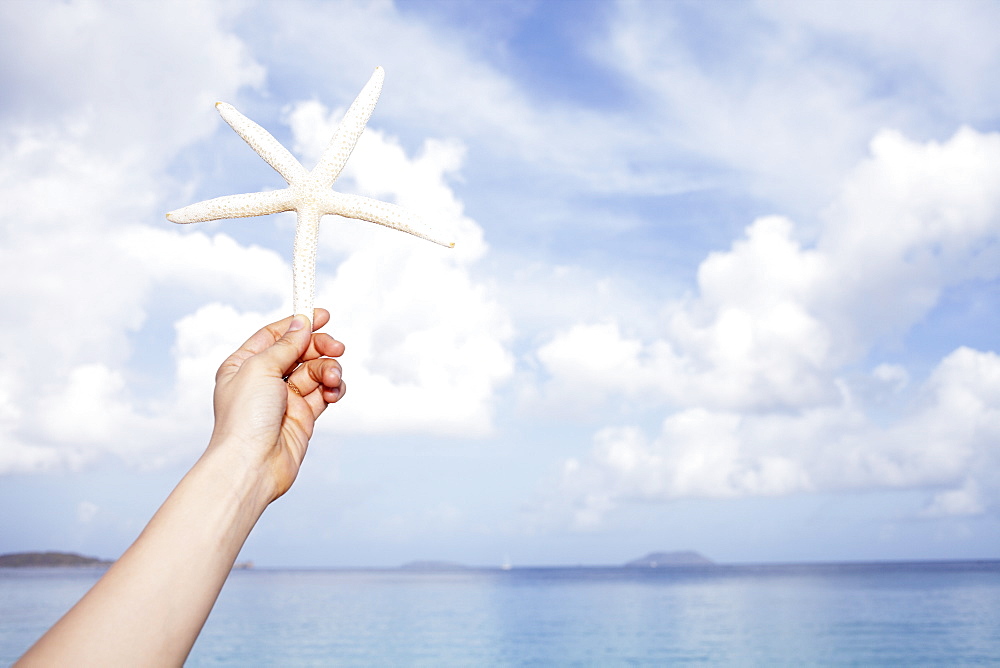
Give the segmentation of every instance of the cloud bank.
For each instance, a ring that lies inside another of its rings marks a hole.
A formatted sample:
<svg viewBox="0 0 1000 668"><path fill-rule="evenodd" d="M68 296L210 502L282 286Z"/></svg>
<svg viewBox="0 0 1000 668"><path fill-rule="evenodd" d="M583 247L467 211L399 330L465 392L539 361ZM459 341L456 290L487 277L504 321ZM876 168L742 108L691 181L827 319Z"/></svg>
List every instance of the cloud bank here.
<svg viewBox="0 0 1000 668"><path fill-rule="evenodd" d="M729 250L712 253L698 267L696 294L671 306L663 338L647 341L627 336L618 322L581 323L558 334L538 349L537 359L549 378L540 397L555 404L587 405L596 394L670 408L658 434L651 437L637 426L606 428L596 434L590 455L565 461L561 486L578 526L594 526L608 509L625 500L773 495L855 488L902 487L950 487L932 501L929 514L970 512L983 507L979 492L988 489L996 464L992 446L1000 436L1000 357L961 346L943 359L920 386L908 390L910 373L902 365L872 362L871 353L899 340L934 309L944 291L968 281L1000 276L1000 136L964 128L945 143L916 143L895 132L882 132L871 142L871 155L847 177L840 195L824 213L824 227L813 245L797 240L794 222L776 215L755 220Z"/></svg>
<svg viewBox="0 0 1000 668"><path fill-rule="evenodd" d="M212 379L218 364L254 330L289 311L291 233L284 217L180 228L163 221L166 200L190 196L199 183L178 183L167 175L171 161L221 128L210 103L263 84L265 72L231 30L232 16L218 6L193 3L186 14L161 3L123 7L94 3L18 3L18 20L45 27L43 44L27 44L35 33L12 34L2 50L28 57L33 75L4 106L0 192L8 206L0 216L0 293L5 313L0 333L0 472L79 467L111 454L140 466L154 466L198 451L210 431ZM488 252L480 226L466 215L447 182L462 166L463 146L451 139L428 140L414 158L373 125L358 148L344 182L373 196L389 199L438 219L460 244L454 253L423 247L425 242L326 218L323 251L339 261L321 264L319 302L334 311L334 333L347 341L353 404L335 428L344 432L423 432L470 436L491 432L493 391L511 374L510 323L472 267ZM290 105L289 120L297 143L303 134L321 150L336 122L313 102ZM238 240L239 226L257 224L287 230L288 254ZM131 81L126 89L110 79L112 71ZM259 159L247 148L239 156L245 163Z"/></svg>

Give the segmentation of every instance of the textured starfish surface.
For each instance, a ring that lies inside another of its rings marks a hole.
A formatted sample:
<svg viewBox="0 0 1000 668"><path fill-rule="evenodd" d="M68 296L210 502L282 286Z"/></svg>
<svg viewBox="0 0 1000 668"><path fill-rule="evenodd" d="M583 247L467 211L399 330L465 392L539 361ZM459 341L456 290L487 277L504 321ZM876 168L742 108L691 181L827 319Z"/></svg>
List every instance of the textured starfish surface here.
<svg viewBox="0 0 1000 668"><path fill-rule="evenodd" d="M224 120L270 165L286 180L288 187L280 190L225 196L196 203L166 214L168 220L177 223L191 223L230 218L258 216L293 210L298 214L293 253L293 312L312 318L315 287L315 269L320 218L332 214L376 223L420 237L447 247L455 245L436 238L426 222L395 205L364 197L335 192L331 188L343 169L378 101L384 78L384 70L378 66L373 75L346 113L329 145L312 171L307 171L293 155L267 131L228 104L220 102L215 105Z"/></svg>

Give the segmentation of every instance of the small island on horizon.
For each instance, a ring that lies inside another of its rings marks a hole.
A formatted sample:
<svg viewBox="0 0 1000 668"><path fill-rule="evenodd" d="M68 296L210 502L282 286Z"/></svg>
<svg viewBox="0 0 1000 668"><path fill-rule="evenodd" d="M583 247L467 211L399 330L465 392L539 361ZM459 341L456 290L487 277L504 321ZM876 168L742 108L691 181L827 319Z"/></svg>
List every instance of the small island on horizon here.
<svg viewBox="0 0 1000 668"><path fill-rule="evenodd" d="M75 553L52 551L44 552L30 552L12 553L0 555L0 568L56 568L79 567L83 568L98 567L108 567L115 561L86 556ZM253 568L253 561L244 561L234 563L233 570L244 570Z"/></svg>
<svg viewBox="0 0 1000 668"><path fill-rule="evenodd" d="M693 550L681 551L656 551L622 564L606 566L589 566L595 568L627 568L631 569L646 568L677 568L717 566L716 562ZM439 572L471 570L480 568L455 562L435 560L420 560L406 563L398 567L399 570L418 572ZM509 570L513 567L506 561L500 570ZM575 568L587 568L588 566L579 565Z"/></svg>
<svg viewBox="0 0 1000 668"><path fill-rule="evenodd" d="M406 563L399 567L400 570L423 572L440 572L468 570L468 566L456 562L432 560L419 560Z"/></svg>
<svg viewBox="0 0 1000 668"><path fill-rule="evenodd" d="M715 566L715 562L695 551L687 550L683 551L661 552L652 552L640 558L624 563L625 568L659 568L701 566Z"/></svg>
<svg viewBox="0 0 1000 668"><path fill-rule="evenodd" d="M0 555L0 568L62 567L103 567L110 566L114 561L72 553L51 551L44 552L27 552L6 554Z"/></svg>

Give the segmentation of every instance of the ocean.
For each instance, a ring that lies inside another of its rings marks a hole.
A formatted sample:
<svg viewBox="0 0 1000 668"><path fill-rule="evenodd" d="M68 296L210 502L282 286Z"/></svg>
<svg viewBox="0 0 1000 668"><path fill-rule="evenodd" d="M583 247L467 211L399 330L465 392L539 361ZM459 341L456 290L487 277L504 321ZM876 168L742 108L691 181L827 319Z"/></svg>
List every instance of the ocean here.
<svg viewBox="0 0 1000 668"><path fill-rule="evenodd" d="M526 568L432 572L388 570L234 570L186 665L191 666L979 666L1000 665L1000 561L802 565L728 566L648 569L602 568ZM10 664L99 577L100 571L85 569L0 569L0 663Z"/></svg>

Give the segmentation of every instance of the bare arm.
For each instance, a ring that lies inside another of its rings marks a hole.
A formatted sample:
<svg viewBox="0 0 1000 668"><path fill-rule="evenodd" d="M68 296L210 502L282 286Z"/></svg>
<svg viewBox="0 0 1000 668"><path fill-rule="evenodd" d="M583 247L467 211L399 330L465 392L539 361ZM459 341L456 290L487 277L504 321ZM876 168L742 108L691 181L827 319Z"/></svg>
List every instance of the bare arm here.
<svg viewBox="0 0 1000 668"><path fill-rule="evenodd" d="M290 317L261 329L224 363L217 374L215 397L215 427L208 448L165 501L138 538L92 589L21 658L15 666L178 666L184 663L213 605L246 538L268 504L289 489L298 472L316 421L327 405L341 399L346 389L336 357L343 353L344 345L325 334L311 333L304 317L297 315L295 331ZM319 328L329 320L329 312L317 308L314 327Z"/></svg>

